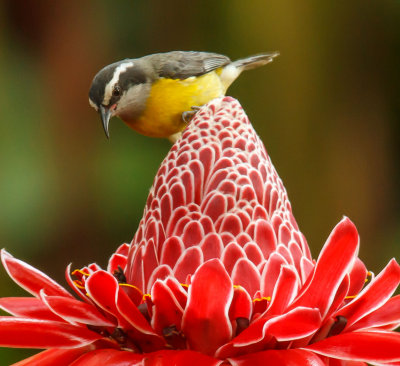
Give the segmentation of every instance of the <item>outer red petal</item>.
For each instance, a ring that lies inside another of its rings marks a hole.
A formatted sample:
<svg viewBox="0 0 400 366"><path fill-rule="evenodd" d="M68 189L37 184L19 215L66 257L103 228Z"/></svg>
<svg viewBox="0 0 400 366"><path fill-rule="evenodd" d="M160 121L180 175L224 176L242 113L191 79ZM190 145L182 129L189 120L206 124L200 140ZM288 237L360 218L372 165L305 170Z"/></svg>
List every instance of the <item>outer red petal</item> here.
<svg viewBox="0 0 400 366"><path fill-rule="evenodd" d="M313 307L319 307L322 317L324 317L335 296L336 292L344 277L353 263L357 254L359 243L359 237L355 226L348 218L344 218L333 230L322 250L316 264L315 270L311 281L303 293L294 302L291 306L292 309L298 306Z"/></svg>
<svg viewBox="0 0 400 366"><path fill-rule="evenodd" d="M19 317L32 318L44 320L55 320L60 321L60 317L56 315L39 299L31 297L10 297L6 298L0 298L0 308L9 313L15 316Z"/></svg>
<svg viewBox="0 0 400 366"><path fill-rule="evenodd" d="M253 353L238 357L230 358L228 359L233 366L262 366L266 365L277 366L326 366L326 364L314 353L308 351L297 349L292 350L272 350Z"/></svg>
<svg viewBox="0 0 400 366"><path fill-rule="evenodd" d="M372 363L378 363L382 362L387 363L400 361L400 333L379 331L363 332L358 332L343 333L339 335L327 338L304 348L325 356L347 360L360 361Z"/></svg>
<svg viewBox="0 0 400 366"><path fill-rule="evenodd" d="M64 323L53 321L8 317L0 317L0 345L7 347L28 348L69 348L80 347L92 343L97 340L102 338L100 335L87 329L86 327L79 327Z"/></svg>
<svg viewBox="0 0 400 366"><path fill-rule="evenodd" d="M221 361L197 352L191 351L173 351L165 350L151 353L137 354L125 351L119 351L112 349L102 349L87 353L71 364L71 366L96 366L100 365L115 366L177 366L216 366L221 364Z"/></svg>
<svg viewBox="0 0 400 366"><path fill-rule="evenodd" d="M40 290L44 289L48 295L63 296L71 298L73 296L60 285L42 272L22 261L15 258L3 249L1 251L1 260L9 276L21 287L38 298Z"/></svg>
<svg viewBox="0 0 400 366"><path fill-rule="evenodd" d="M212 355L218 347L230 340L232 332L230 321L228 315L229 307L231 303L233 295L233 285L230 278L221 262L217 259L213 259L204 263L196 272L192 279L192 283L189 288L188 301L183 317L182 328L185 335L191 348L206 354Z"/></svg>
<svg viewBox="0 0 400 366"><path fill-rule="evenodd" d="M89 347L81 347L83 348L65 349L51 349L41 352L21 361L14 364L11 366L68 366L79 357L84 353L88 351Z"/></svg>
<svg viewBox="0 0 400 366"><path fill-rule="evenodd" d="M321 323L321 318L318 309L303 308L299 307L285 314L271 318L259 319L253 323L230 342L220 347L215 355L221 358L225 358L234 355L249 353L262 350L269 341L274 337L279 341L285 341L299 339L306 337L314 333L319 327Z"/></svg>
<svg viewBox="0 0 400 366"><path fill-rule="evenodd" d="M70 366L97 366L101 365L114 366L133 366L137 365L143 366L144 355L126 351L120 351L113 349L99 349L85 354L80 357L74 362L71 363Z"/></svg>
<svg viewBox="0 0 400 366"><path fill-rule="evenodd" d="M330 366L368 366L365 362L355 361L347 361L336 359L330 358L328 359L329 365ZM322 355L321 357L323 357Z"/></svg>
<svg viewBox="0 0 400 366"><path fill-rule="evenodd" d="M393 258L385 268L355 299L340 310L337 314L343 316L347 319L347 325L346 329L349 329L354 323L353 329L358 328L356 322L364 316L381 307L390 297L396 289L400 281L400 267Z"/></svg>
<svg viewBox="0 0 400 366"><path fill-rule="evenodd" d="M314 309L298 307L298 308L292 310L287 313L272 319L268 322L266 324L264 331L265 333L273 335L278 341L292 340L308 336L314 333L321 325L321 317L318 309Z"/></svg>
<svg viewBox="0 0 400 366"><path fill-rule="evenodd" d="M96 326L105 326L112 327L116 325L116 323L111 321L103 316L96 308L96 307L83 302L77 300L59 296L47 296L42 292L42 298L44 303L56 314L68 322L73 323L77 322L78 323L88 324Z"/></svg>
<svg viewBox="0 0 400 366"><path fill-rule="evenodd" d="M383 306L366 316L357 322L354 326L358 329L373 327L392 326L392 329L398 328L396 327L400 325L400 295L397 295L387 301Z"/></svg>

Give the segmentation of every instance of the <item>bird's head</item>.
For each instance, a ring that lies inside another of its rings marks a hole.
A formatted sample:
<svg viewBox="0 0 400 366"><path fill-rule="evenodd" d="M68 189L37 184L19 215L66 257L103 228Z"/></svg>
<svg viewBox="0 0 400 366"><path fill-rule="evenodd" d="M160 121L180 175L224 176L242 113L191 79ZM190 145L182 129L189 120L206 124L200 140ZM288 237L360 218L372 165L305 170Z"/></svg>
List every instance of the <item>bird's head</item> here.
<svg viewBox="0 0 400 366"><path fill-rule="evenodd" d="M89 93L89 104L100 114L103 126L107 137L109 137L109 121L111 117L116 116L120 117L124 122L132 122L145 110L146 101L150 91L151 85L145 65L139 60L133 59L131 60L125 60L108 65L99 71L94 78Z"/></svg>

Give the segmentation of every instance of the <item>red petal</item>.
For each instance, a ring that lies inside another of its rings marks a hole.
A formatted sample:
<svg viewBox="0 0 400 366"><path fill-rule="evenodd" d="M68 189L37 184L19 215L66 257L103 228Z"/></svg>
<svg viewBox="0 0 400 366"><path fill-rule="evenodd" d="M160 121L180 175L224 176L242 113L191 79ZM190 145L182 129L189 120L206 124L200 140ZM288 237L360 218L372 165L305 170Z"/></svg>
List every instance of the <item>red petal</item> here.
<svg viewBox="0 0 400 366"><path fill-rule="evenodd" d="M124 317L125 320L138 331L141 333L153 336L155 334L153 330L150 325L139 310L130 299L121 287L117 288L116 305L116 310L118 313L118 315Z"/></svg>
<svg viewBox="0 0 400 366"><path fill-rule="evenodd" d="M175 279L171 277L170 277L165 280L165 284L167 285L174 295L174 296L177 300L179 304L183 309L186 307L187 299L187 293L184 289L182 285Z"/></svg>
<svg viewBox="0 0 400 366"><path fill-rule="evenodd" d="M45 320L56 320L60 321L60 317L57 316L39 299L31 297L11 297L7 298L0 298L0 308L9 313L15 316Z"/></svg>
<svg viewBox="0 0 400 366"><path fill-rule="evenodd" d="M353 267L350 273L349 272L350 278L350 286L348 294L351 296L353 295L357 295L364 286L365 284L365 280L367 276L367 270L363 262L358 258L357 258L354 263Z"/></svg>
<svg viewBox="0 0 400 366"><path fill-rule="evenodd" d="M78 300L63 297L59 296L48 296L42 292L42 298L44 303L56 314L68 322L73 323L77 322L78 323L88 324L96 326L115 326L116 324L106 318L93 306Z"/></svg>
<svg viewBox="0 0 400 366"><path fill-rule="evenodd" d="M123 255L124 256L128 256L130 248L130 245L126 243L124 243L120 245L115 252L115 254Z"/></svg>
<svg viewBox="0 0 400 366"><path fill-rule="evenodd" d="M396 327L400 325L400 294L388 300L383 306L368 315L364 317L355 324L353 325L358 329L373 327L380 327L389 325L390 327L393 323L392 329L398 328Z"/></svg>
<svg viewBox="0 0 400 366"><path fill-rule="evenodd" d="M217 348L230 339L232 330L228 315L229 308L233 295L233 286L231 281L221 262L216 259L212 259L202 265L196 272L192 279L192 283L189 288L188 301L186 309L183 316L183 324L182 329L187 338L189 344L192 349L211 355L214 353Z"/></svg>
<svg viewBox="0 0 400 366"><path fill-rule="evenodd" d="M261 295L265 297L271 297L277 282L277 280L280 274L281 268L284 264L287 264L286 260L278 253L274 252L269 258L263 270L261 278Z"/></svg>
<svg viewBox="0 0 400 366"><path fill-rule="evenodd" d="M355 226L348 218L344 218L333 230L322 250L317 261L313 277L305 291L299 296L291 306L292 309L298 306L313 307L319 307L322 317L324 317L335 296L337 290L357 255L359 240L358 234Z"/></svg>
<svg viewBox="0 0 400 366"><path fill-rule="evenodd" d="M143 361L146 355L125 351L120 351L113 349L99 349L87 353L78 358L75 362L71 363L70 366L97 366L101 365L114 366L132 366L136 365L138 366L143 365Z"/></svg>
<svg viewBox="0 0 400 366"><path fill-rule="evenodd" d="M345 360L347 361L337 359L329 358L327 358L322 356L320 357L327 360L325 361L329 363L329 366L369 366L364 362L355 361L351 361Z"/></svg>
<svg viewBox="0 0 400 366"><path fill-rule="evenodd" d="M282 265L280 272L272 297L270 305L265 314L271 315L275 315L283 313L294 298L296 296L298 288L299 280L296 272L286 265Z"/></svg>
<svg viewBox="0 0 400 366"><path fill-rule="evenodd" d="M265 349L265 345L270 341L272 337L276 337L280 341L293 340L303 338L312 334L320 327L321 319L318 309L303 308L299 307L285 314L272 318L261 318L254 322L247 328L230 342L224 345L217 351L216 355L221 358L225 358L229 356L247 353Z"/></svg>
<svg viewBox="0 0 400 366"><path fill-rule="evenodd" d="M330 337L304 348L322 355L345 360L362 361L371 363L390 362L400 361L400 334L395 332L372 331L370 332L357 332L343 333L339 335Z"/></svg>
<svg viewBox="0 0 400 366"><path fill-rule="evenodd" d="M13 257L3 249L1 252L1 257L4 267L9 275L16 283L34 296L39 297L39 293L41 289L45 290L47 294L51 295L62 296L73 298L64 288L49 277L40 271L26 263Z"/></svg>
<svg viewBox="0 0 400 366"><path fill-rule="evenodd" d="M353 329L358 327L355 323L364 316L367 315L384 304L396 289L400 281L400 267L393 258L381 273L352 301L340 310L337 314L343 316L347 319L347 324L346 329L349 329L350 326L354 324Z"/></svg>
<svg viewBox="0 0 400 366"><path fill-rule="evenodd" d="M13 366L55 366L53 365L61 366L68 366L80 356L84 353L88 351L88 347L81 347L83 348L65 349L51 349L43 351L32 356L17 363L13 364Z"/></svg>
<svg viewBox="0 0 400 366"><path fill-rule="evenodd" d="M270 334L280 341L292 340L302 338L312 334L321 326L321 318L318 309L314 309L299 307L289 312L268 321L265 326L264 333Z"/></svg>
<svg viewBox="0 0 400 366"><path fill-rule="evenodd" d="M125 269L127 262L127 258L125 255L121 255L116 253L114 253L111 257L108 264L107 271L111 273L113 273L121 267L123 269Z"/></svg>
<svg viewBox="0 0 400 366"><path fill-rule="evenodd" d="M85 286L88 294L93 301L101 308L107 312L113 315L118 319L118 326L124 328L128 326L128 322L126 320L119 312L116 305L117 295L119 288L117 280L113 276L107 272L102 270L99 270L91 275L86 282Z"/></svg>
<svg viewBox="0 0 400 366"><path fill-rule="evenodd" d="M262 366L266 365L281 366L325 366L326 364L316 355L314 353L298 349L292 350L272 350L254 353L238 357L230 358L228 359L233 366Z"/></svg>
<svg viewBox="0 0 400 366"><path fill-rule="evenodd" d="M130 325L130 329L127 330L126 326L124 327L128 335L139 348L144 352L148 352L164 348L165 346L165 340L154 332L150 325L139 310L133 303L121 288L119 288L117 299L117 310L121 316L123 316Z"/></svg>
<svg viewBox="0 0 400 366"><path fill-rule="evenodd" d="M154 305L152 321L152 325L156 332L161 333L164 328L169 327L173 325L179 330L181 329L181 322L183 314L183 309L168 286L163 282L158 280L154 284L152 288L152 301Z"/></svg>
<svg viewBox="0 0 400 366"><path fill-rule="evenodd" d="M260 274L255 265L250 261L246 258L240 258L236 263L232 271L231 277L234 284L244 287L247 291L252 298L256 291L260 289Z"/></svg>
<svg viewBox="0 0 400 366"><path fill-rule="evenodd" d="M232 321L238 318L244 318L249 319L251 318L252 310L253 306L252 301L248 293L245 289L240 286L234 286L234 294L231 305L229 311L229 316Z"/></svg>
<svg viewBox="0 0 400 366"><path fill-rule="evenodd" d="M7 347L30 348L69 348L80 347L93 342L101 338L100 335L87 329L86 327L79 327L64 323L54 321L18 318L12 317L0 317L0 345Z"/></svg>
<svg viewBox="0 0 400 366"><path fill-rule="evenodd" d="M332 316L343 303L347 294L348 294L350 280L349 279L349 275L346 275L337 290L334 298L329 309L326 314L326 319L327 319Z"/></svg>
<svg viewBox="0 0 400 366"><path fill-rule="evenodd" d="M197 352L185 350L186 351L173 351L165 350L156 352L141 354L137 354L126 351L120 351L112 349L103 349L93 351L82 356L78 360L71 364L71 366L96 366L100 365L115 366L140 366L144 365L149 366L188 366L216 366L221 364L221 361Z"/></svg>
<svg viewBox="0 0 400 366"><path fill-rule="evenodd" d="M151 275L154 270L159 264L156 252L157 251L154 242L152 238L147 241L143 255L142 259L143 267L144 280L146 284L148 282Z"/></svg>
<svg viewBox="0 0 400 366"><path fill-rule="evenodd" d="M151 292L151 288L155 281L159 279L159 280L163 280L167 278L168 276L172 276L173 278L173 273L171 268L167 265L160 265L155 269L150 278L148 283L147 284L147 292Z"/></svg>

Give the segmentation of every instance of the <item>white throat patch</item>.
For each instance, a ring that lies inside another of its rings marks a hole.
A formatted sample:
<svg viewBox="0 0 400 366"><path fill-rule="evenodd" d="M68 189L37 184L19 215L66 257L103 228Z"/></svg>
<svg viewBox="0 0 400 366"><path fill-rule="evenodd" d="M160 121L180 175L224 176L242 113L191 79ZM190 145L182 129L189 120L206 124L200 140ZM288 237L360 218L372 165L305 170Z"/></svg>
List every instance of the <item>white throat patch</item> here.
<svg viewBox="0 0 400 366"><path fill-rule="evenodd" d="M112 78L106 86L105 89L104 97L103 101L103 105L108 105L110 100L112 96L112 92L115 84L118 82L120 74L124 72L127 68L132 67L134 63L131 61L127 62L125 62L119 65L115 70Z"/></svg>

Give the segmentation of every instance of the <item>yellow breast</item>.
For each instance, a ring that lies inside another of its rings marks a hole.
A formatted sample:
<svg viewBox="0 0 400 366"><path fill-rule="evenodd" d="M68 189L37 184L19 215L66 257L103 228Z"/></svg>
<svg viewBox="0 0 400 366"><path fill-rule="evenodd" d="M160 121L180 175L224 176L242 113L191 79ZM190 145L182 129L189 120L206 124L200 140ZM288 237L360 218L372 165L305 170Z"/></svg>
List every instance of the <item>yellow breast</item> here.
<svg viewBox="0 0 400 366"><path fill-rule="evenodd" d="M200 106L208 102L213 99L224 95L226 90L222 84L219 76L220 72L217 70L198 77L192 77L182 80L161 78L153 83L146 105L145 111L137 120L129 124L132 128L145 135L155 137L167 137L178 132L183 130L186 126L182 119L182 113L186 111L191 111L191 106Z"/></svg>

